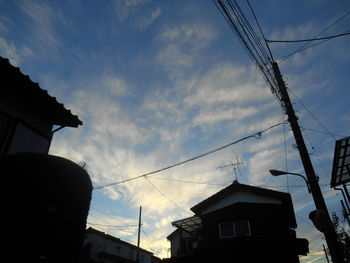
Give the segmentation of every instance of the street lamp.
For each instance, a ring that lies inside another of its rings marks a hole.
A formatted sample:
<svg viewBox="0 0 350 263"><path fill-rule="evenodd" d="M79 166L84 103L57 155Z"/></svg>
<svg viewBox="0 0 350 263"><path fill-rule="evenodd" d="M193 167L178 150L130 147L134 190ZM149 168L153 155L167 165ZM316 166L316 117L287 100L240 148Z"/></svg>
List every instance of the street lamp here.
<svg viewBox="0 0 350 263"><path fill-rule="evenodd" d="M307 180L306 177L300 174L283 171L275 170L269 170L272 176L286 175L290 174L291 175L296 175L304 179L307 185L309 193L311 193L315 203L316 210L309 212L309 218L320 232L324 233L331 255L334 262L344 262L344 256L340 246L337 239L337 236L328 213L328 210L324 201L322 193L319 188L317 181L317 177L316 176L315 181Z"/></svg>
<svg viewBox="0 0 350 263"><path fill-rule="evenodd" d="M309 183L305 176L301 175L301 174L289 172L277 170L272 170L274 169L268 171L272 174L271 175L275 176L284 175L295 175L303 178L304 179L308 189L308 192L311 193L311 191Z"/></svg>

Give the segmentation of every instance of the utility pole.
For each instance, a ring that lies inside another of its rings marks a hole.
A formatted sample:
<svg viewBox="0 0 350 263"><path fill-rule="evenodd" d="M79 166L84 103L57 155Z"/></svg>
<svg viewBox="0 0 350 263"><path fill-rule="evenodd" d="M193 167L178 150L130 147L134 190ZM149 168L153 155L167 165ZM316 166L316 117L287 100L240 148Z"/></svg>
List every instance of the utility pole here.
<svg viewBox="0 0 350 263"><path fill-rule="evenodd" d="M142 206L140 206L139 214L139 218L138 233L137 249L136 260L136 262L139 263L140 255L140 239L141 223L141 218Z"/></svg>
<svg viewBox="0 0 350 263"><path fill-rule="evenodd" d="M288 116L288 120L290 123L294 136L296 143L304 168L310 187L312 196L317 210L321 212L324 228L323 232L328 246L331 258L334 263L344 263L343 253L341 249L337 240L337 236L335 231L324 200L310 157L307 149L298 123L298 119L295 113L286 87L282 77L277 63L273 62L272 64L275 77L277 81L278 87L278 92L281 98L281 101L285 108L285 112Z"/></svg>

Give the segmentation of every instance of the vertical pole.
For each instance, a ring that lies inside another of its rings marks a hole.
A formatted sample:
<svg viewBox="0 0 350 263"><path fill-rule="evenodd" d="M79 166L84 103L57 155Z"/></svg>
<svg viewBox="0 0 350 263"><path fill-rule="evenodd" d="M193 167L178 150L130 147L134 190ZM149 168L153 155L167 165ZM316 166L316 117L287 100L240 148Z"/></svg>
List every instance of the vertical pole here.
<svg viewBox="0 0 350 263"><path fill-rule="evenodd" d="M323 243L323 249L326 257L327 263L329 263L329 260L327 252L325 247Z"/></svg>
<svg viewBox="0 0 350 263"><path fill-rule="evenodd" d="M139 263L140 253L140 239L141 223L141 218L142 206L140 206L139 215L139 221L138 230L138 234L137 249L136 262Z"/></svg>
<svg viewBox="0 0 350 263"><path fill-rule="evenodd" d="M345 219L348 223L349 227L350 227L349 211L347 210L344 204L343 200L340 200L343 210L343 215Z"/></svg>
<svg viewBox="0 0 350 263"><path fill-rule="evenodd" d="M316 209L323 211L325 215L324 219L326 227L326 231L324 231L324 234L329 250L333 263L344 263L343 254L337 240L337 236L333 227L332 222L327 209L314 169L306 146L299 125L297 116L296 116L286 87L282 77L277 62L272 62L273 69L278 85L278 90L287 115L293 132L296 143L310 187L312 196L316 207Z"/></svg>
<svg viewBox="0 0 350 263"><path fill-rule="evenodd" d="M350 202L350 197L347 187L345 183L343 183L343 187L345 192L347 201Z"/></svg>

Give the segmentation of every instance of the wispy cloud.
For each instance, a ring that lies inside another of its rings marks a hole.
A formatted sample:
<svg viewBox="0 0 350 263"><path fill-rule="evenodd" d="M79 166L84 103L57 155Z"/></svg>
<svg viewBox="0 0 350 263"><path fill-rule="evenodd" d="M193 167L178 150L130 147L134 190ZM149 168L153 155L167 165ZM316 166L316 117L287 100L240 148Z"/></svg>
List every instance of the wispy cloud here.
<svg viewBox="0 0 350 263"><path fill-rule="evenodd" d="M216 36L215 30L211 26L203 24L195 23L197 24L183 23L183 24L171 27L164 30L159 34L158 38L162 46L157 56L157 60L164 66L172 68L173 67L181 67L185 66L188 67L193 65L194 61L202 50L208 47L213 40Z"/></svg>
<svg viewBox="0 0 350 263"><path fill-rule="evenodd" d="M143 5L149 2L150 0L116 0L114 1L117 14L119 20L123 22L127 20L131 15L134 15L138 8Z"/></svg>
<svg viewBox="0 0 350 263"><path fill-rule="evenodd" d="M152 24L160 17L162 13L162 9L159 7L151 11L148 15L144 15L140 17L136 20L136 24L139 29L142 30L146 29L148 27Z"/></svg>
<svg viewBox="0 0 350 263"><path fill-rule="evenodd" d="M17 48L14 43L8 41L4 38L0 38L0 53L2 57L8 58L13 65L19 67L24 59L25 59L34 55L33 54L32 50L27 47Z"/></svg>
<svg viewBox="0 0 350 263"><path fill-rule="evenodd" d="M27 42L31 44L32 47L38 49L37 54L42 53L45 51L49 51L51 52L62 46L62 40L60 35L58 32L59 27L63 26L65 27L70 26L69 18L65 16L59 6L54 7L46 2L38 1L32 1L25 0L16 2L26 16L30 18L30 23L28 23L27 28L30 29L28 32Z"/></svg>

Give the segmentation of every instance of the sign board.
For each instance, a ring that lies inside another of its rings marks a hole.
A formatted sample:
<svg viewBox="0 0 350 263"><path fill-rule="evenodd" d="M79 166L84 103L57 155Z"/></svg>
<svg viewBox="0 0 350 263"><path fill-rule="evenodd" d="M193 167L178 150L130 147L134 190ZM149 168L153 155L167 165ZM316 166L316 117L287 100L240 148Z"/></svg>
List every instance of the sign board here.
<svg viewBox="0 0 350 263"><path fill-rule="evenodd" d="M335 146L332 174L331 181L331 187L334 187L345 183L350 182L350 136L349 136L336 141Z"/></svg>

